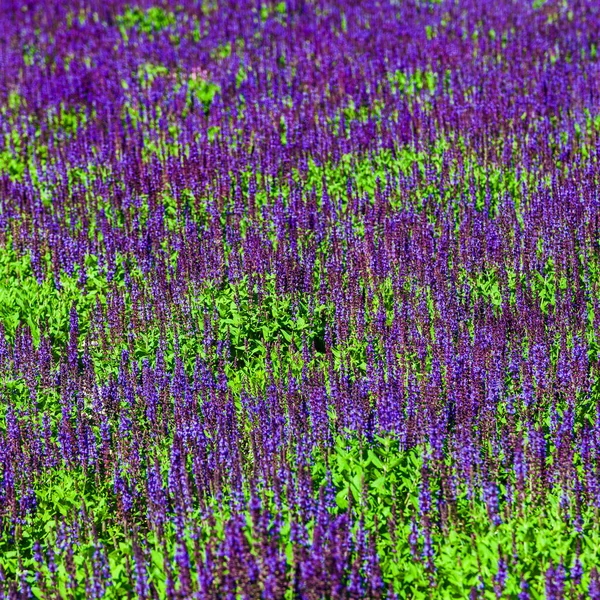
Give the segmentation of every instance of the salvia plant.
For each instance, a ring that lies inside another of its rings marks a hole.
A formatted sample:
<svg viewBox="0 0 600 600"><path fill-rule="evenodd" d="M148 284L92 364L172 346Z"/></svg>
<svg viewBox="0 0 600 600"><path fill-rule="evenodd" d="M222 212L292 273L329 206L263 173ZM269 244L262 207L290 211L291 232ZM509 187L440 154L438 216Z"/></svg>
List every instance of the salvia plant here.
<svg viewBox="0 0 600 600"><path fill-rule="evenodd" d="M600 599L600 12L597 0L475 0L1 0L0 9L0 596L6 599L427 599L431 598Z"/></svg>

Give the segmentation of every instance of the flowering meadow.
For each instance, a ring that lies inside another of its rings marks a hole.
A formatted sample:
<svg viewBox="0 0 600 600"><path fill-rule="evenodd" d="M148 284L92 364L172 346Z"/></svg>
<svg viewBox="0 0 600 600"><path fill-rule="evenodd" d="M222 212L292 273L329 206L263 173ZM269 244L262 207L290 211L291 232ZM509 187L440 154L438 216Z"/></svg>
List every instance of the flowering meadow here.
<svg viewBox="0 0 600 600"><path fill-rule="evenodd" d="M600 599L600 4L595 0L145 0L0 0L0 597L6 599L435 599Z"/></svg>

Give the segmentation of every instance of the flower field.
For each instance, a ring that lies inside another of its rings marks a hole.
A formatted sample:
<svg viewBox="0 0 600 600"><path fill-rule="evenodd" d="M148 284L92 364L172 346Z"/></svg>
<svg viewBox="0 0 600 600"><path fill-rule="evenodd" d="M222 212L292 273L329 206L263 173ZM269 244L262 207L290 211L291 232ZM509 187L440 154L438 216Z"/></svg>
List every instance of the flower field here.
<svg viewBox="0 0 600 600"><path fill-rule="evenodd" d="M600 8L596 0L142 0L1 0L0 5L0 597L7 599L303 599L600 599Z"/></svg>

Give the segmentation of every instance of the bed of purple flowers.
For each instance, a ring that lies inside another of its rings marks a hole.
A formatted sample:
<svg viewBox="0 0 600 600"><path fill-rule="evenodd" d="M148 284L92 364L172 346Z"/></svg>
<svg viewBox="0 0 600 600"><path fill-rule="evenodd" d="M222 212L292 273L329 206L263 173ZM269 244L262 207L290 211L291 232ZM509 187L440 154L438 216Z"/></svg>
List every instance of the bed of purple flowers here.
<svg viewBox="0 0 600 600"><path fill-rule="evenodd" d="M600 7L595 0L188 0L127 3L113 0L0 0L0 597L8 599L290 599L429 598L600 599Z"/></svg>

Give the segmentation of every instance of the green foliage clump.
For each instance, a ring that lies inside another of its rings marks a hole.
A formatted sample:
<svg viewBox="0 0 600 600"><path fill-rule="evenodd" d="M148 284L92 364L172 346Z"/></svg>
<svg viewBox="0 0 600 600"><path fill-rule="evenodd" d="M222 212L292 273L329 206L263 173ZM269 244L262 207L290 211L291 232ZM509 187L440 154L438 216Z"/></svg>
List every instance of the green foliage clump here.
<svg viewBox="0 0 600 600"><path fill-rule="evenodd" d="M175 14L160 7L155 6L144 10L138 7L129 7L123 14L118 16L116 20L123 32L124 31L135 29L146 34L151 34L160 32L168 28L176 23Z"/></svg>

